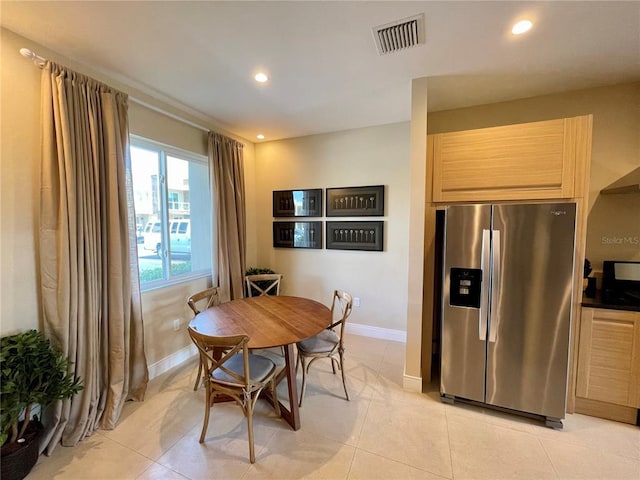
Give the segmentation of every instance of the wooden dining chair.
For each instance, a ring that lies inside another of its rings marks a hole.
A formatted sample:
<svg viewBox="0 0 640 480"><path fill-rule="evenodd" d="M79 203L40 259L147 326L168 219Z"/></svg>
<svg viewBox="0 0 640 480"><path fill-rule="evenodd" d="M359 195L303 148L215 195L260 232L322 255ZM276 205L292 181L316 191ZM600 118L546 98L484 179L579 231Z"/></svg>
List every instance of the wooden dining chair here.
<svg viewBox="0 0 640 480"><path fill-rule="evenodd" d="M219 296L219 287L212 287L205 290L193 294L188 298L187 303L194 313L195 316L202 311L207 309L220 303Z"/></svg>
<svg viewBox="0 0 640 480"><path fill-rule="evenodd" d="M205 412L202 431L198 442L204 443L209 421L210 411L214 405L216 396L223 395L232 398L242 409L244 415L247 420L250 462L255 464L253 421L254 407L261 392L266 386L270 390L276 414L280 417L280 409L277 396L276 381L276 366L270 359L257 355L249 355L247 345L250 337L246 335L222 336L210 336L200 333L189 326L189 335L199 351L201 360L207 376L206 387Z"/></svg>
<svg viewBox="0 0 640 480"><path fill-rule="evenodd" d="M279 295L282 276L282 274L257 274L255 275L249 275L245 276L245 281L247 289L247 296L250 297L268 295Z"/></svg>
<svg viewBox="0 0 640 480"><path fill-rule="evenodd" d="M350 400L346 385L344 365L344 334L346 322L352 311L353 300L351 294L338 290L334 290L331 309L331 316L333 323L320 333L314 336L301 341L296 344L298 353L296 364L296 372L300 364L302 365L302 383L299 403L301 407L304 396L308 371L312 363L321 358L330 358L333 372L336 375L336 365L341 371L342 381L346 399Z"/></svg>
<svg viewBox="0 0 640 480"><path fill-rule="evenodd" d="M219 296L219 287L212 287L205 290L193 294L188 298L187 303L194 313L194 316L207 309L220 303ZM198 371L194 387L195 392L199 386L204 380L205 374L201 360L199 359Z"/></svg>
<svg viewBox="0 0 640 480"><path fill-rule="evenodd" d="M271 295L279 296L280 286L283 274L256 274L245 276L246 289L248 297ZM283 366L284 350L284 346L281 347L268 349L259 349L256 353L261 353L267 355L274 360L279 366Z"/></svg>

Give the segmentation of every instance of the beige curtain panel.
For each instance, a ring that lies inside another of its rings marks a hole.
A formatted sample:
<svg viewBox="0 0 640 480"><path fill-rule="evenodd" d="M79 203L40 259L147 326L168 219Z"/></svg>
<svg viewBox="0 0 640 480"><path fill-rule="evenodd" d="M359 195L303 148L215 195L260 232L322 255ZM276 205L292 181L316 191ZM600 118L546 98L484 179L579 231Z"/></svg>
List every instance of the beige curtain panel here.
<svg viewBox="0 0 640 480"><path fill-rule="evenodd" d="M129 153L127 95L48 61L42 72L42 154L40 236L40 282L45 334L66 353L73 363L72 368L83 381L84 390L73 398L55 404L45 417L48 437L43 445L49 455L58 443L71 447L98 428L111 429L116 425L124 402L128 399L143 400L148 378L143 339L143 330L137 262Z"/></svg>
<svg viewBox="0 0 640 480"><path fill-rule="evenodd" d="M214 283L220 287L220 301L226 301L243 297L244 287L244 273L246 269L246 231L245 194L243 164L243 144L215 132L209 132L208 139L208 145L212 188L214 200L213 211L215 229L214 234Z"/></svg>

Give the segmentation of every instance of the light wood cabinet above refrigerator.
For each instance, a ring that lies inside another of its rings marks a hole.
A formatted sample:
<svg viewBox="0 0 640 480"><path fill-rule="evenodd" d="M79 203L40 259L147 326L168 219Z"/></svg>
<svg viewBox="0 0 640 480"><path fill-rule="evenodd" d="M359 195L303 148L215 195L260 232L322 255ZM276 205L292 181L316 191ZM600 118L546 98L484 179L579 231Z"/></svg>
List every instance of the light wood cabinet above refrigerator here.
<svg viewBox="0 0 640 480"><path fill-rule="evenodd" d="M433 166L432 187L432 202L439 203L512 200L567 199L584 196L581 170L589 160L591 139L591 115L569 118L427 135L427 162Z"/></svg>

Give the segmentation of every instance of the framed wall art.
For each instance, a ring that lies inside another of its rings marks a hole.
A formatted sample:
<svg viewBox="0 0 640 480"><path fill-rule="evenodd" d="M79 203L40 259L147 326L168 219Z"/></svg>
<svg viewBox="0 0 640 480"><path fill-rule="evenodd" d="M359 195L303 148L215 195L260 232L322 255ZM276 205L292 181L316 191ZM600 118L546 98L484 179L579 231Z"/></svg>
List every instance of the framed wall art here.
<svg viewBox="0 0 640 480"><path fill-rule="evenodd" d="M383 251L383 235L384 237L383 227L384 221L328 221L326 224L326 249Z"/></svg>
<svg viewBox="0 0 640 480"><path fill-rule="evenodd" d="M328 188L326 191L326 213L328 217L363 216L384 216L384 185L378 186L353 187L339 188Z"/></svg>
<svg viewBox="0 0 640 480"><path fill-rule="evenodd" d="M301 248L322 249L322 221L303 221L301 222L273 222L273 246L279 248Z"/></svg>
<svg viewBox="0 0 640 480"><path fill-rule="evenodd" d="M289 190L273 191L273 217L318 217L322 216L322 189L308 189L306 190Z"/></svg>

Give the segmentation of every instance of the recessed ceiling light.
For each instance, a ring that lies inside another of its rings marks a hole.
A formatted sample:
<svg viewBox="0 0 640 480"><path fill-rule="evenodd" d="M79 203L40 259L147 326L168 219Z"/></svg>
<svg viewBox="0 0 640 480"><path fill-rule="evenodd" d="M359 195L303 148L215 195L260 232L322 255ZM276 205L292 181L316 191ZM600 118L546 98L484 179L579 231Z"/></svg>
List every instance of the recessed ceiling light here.
<svg viewBox="0 0 640 480"><path fill-rule="evenodd" d="M268 77L265 73L261 72L258 72L254 77L255 80L260 83L264 83L268 81Z"/></svg>
<svg viewBox="0 0 640 480"><path fill-rule="evenodd" d="M512 28L512 33L515 35L519 35L524 33L530 30L533 24L530 20L524 20L517 22Z"/></svg>
<svg viewBox="0 0 640 480"><path fill-rule="evenodd" d="M262 134L258 134L257 137L257 139L262 140L266 137Z"/></svg>

